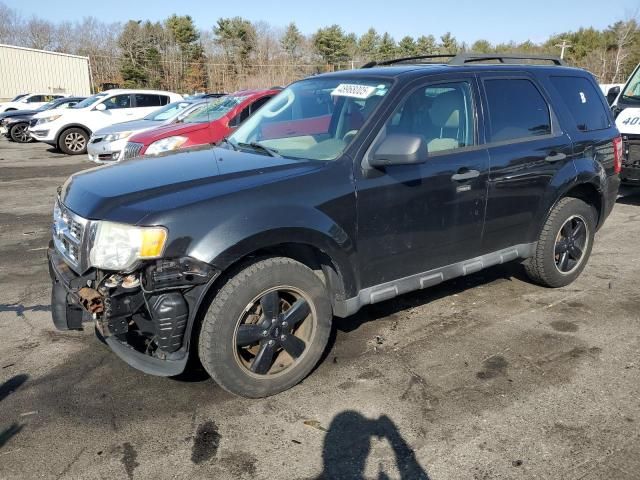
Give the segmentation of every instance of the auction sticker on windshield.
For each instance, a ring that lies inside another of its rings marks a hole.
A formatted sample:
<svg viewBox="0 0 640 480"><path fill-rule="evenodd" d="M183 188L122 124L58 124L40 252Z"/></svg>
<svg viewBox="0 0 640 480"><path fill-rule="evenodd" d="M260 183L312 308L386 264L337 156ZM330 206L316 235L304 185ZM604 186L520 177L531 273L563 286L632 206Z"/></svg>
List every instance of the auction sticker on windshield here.
<svg viewBox="0 0 640 480"><path fill-rule="evenodd" d="M621 112L616 120L616 125L622 134L627 134L631 133L636 134L640 133L640 109L636 108L627 108Z"/></svg>
<svg viewBox="0 0 640 480"><path fill-rule="evenodd" d="M377 87L365 85L351 84L339 84L331 93L331 95L336 96L348 97L362 99L366 99L372 96L376 91Z"/></svg>

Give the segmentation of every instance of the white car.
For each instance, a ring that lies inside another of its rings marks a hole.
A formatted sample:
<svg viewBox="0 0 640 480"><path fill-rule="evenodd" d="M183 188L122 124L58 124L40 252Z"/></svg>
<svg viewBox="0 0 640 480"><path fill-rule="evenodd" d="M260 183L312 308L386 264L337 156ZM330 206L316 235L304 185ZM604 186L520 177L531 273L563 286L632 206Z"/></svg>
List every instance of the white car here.
<svg viewBox="0 0 640 480"><path fill-rule="evenodd" d="M178 122L188 114L207 106L207 100L192 100L186 99L169 104L153 112L142 119L129 121L112 125L96 131L90 138L87 148L89 160L99 164L113 163L122 160L127 142L129 137L135 134L161 126Z"/></svg>
<svg viewBox="0 0 640 480"><path fill-rule="evenodd" d="M133 120L141 119L160 107L183 99L182 95L165 91L145 90L113 89L89 97L71 109L60 111L43 112L34 116L35 121L29 129L30 135L36 140L57 147L65 153L71 155L86 154L89 139L93 132L113 124Z"/></svg>
<svg viewBox="0 0 640 480"><path fill-rule="evenodd" d="M67 94L31 93L33 94L25 94L19 95L10 101L4 103L0 103L0 113L15 110L34 110L53 100L70 96Z"/></svg>

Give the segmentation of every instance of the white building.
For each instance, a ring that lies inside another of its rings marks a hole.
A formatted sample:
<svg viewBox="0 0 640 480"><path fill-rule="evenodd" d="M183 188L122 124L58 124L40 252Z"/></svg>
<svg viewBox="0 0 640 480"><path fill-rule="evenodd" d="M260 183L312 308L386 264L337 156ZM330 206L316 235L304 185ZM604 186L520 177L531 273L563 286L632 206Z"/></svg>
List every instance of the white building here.
<svg viewBox="0 0 640 480"><path fill-rule="evenodd" d="M91 94L91 78L89 58L55 52L45 51L0 44L0 101L5 101L12 98L21 93L63 93L81 96L87 96Z"/></svg>

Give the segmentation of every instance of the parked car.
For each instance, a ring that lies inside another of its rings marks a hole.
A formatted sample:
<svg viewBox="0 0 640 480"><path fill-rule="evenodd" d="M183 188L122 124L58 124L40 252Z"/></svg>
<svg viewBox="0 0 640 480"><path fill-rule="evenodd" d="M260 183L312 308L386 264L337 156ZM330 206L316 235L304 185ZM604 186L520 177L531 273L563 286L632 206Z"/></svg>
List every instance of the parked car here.
<svg viewBox="0 0 640 480"><path fill-rule="evenodd" d="M19 143L27 143L33 141L28 131L32 117L38 113L46 111L66 109L74 106L86 97L64 97L50 102L35 110L18 110L5 112L0 115L0 133L12 140Z"/></svg>
<svg viewBox="0 0 640 480"><path fill-rule="evenodd" d="M37 93L33 94L17 95L12 101L0 104L0 113L7 111L22 110L33 110L53 100L69 96L66 94L51 94Z"/></svg>
<svg viewBox="0 0 640 480"><path fill-rule="evenodd" d="M613 105L619 94L624 84L599 84L601 89L606 98L609 105Z"/></svg>
<svg viewBox="0 0 640 480"><path fill-rule="evenodd" d="M210 93L201 93L185 96L185 99L191 100L206 99L210 99L219 98L228 95L227 93L219 92L212 93L214 92Z"/></svg>
<svg viewBox="0 0 640 480"><path fill-rule="evenodd" d="M34 116L36 123L30 127L29 132L34 139L51 145L70 155L86 154L88 140L93 132L110 125L129 120L136 120L144 117L158 108L172 102L182 100L182 96L170 92L150 90L134 90L116 89L103 92L89 97L72 108L63 112L43 112Z"/></svg>
<svg viewBox="0 0 640 480"><path fill-rule="evenodd" d="M623 183L633 185L640 185L640 63L634 71L620 92L612 107L616 120L616 124L622 135L624 144L624 151L621 178Z"/></svg>
<svg viewBox="0 0 640 480"><path fill-rule="evenodd" d="M125 148L124 159L145 155L156 155L169 151L200 145L216 143L224 138L260 108L265 103L281 90L246 90L233 93L210 103L206 108L198 110L183 118L181 122L163 126L131 136Z"/></svg>
<svg viewBox="0 0 640 480"><path fill-rule="evenodd" d="M123 157L128 138L133 135L155 128L161 125L167 125L177 123L190 113L206 107L207 100L182 100L169 104L154 111L142 119L119 123L106 127L95 132L90 138L87 149L89 160L99 164L105 164L120 161Z"/></svg>
<svg viewBox="0 0 640 480"><path fill-rule="evenodd" d="M232 393L249 397L265 397L292 387L310 373L325 351L334 317L347 317L363 307L505 262L523 261L530 280L550 288L570 285L585 268L599 228L611 212L617 197L622 146L611 112L592 74L551 59L555 65L519 65L515 56L463 54L443 65L388 62L376 67L317 75L290 85L245 122L217 148L202 147L75 174L66 181L55 204L53 238L48 254L53 282L52 317L57 329L80 329L84 321L94 321L99 334L117 355L134 367L151 374L170 376L182 373L192 351L216 382Z"/></svg>

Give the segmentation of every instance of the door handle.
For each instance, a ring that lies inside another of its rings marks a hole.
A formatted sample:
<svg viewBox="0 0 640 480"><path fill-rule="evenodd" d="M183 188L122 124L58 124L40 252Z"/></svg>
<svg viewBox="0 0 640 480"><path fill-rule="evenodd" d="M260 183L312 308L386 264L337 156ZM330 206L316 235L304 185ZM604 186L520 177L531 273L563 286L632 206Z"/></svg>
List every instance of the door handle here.
<svg viewBox="0 0 640 480"><path fill-rule="evenodd" d="M551 162L555 162L565 160L567 157L567 155L561 152L551 152L551 154L546 157L544 161Z"/></svg>
<svg viewBox="0 0 640 480"><path fill-rule="evenodd" d="M451 177L452 181L460 182L469 180L480 177L480 172L477 170L473 170L461 169L455 174Z"/></svg>

